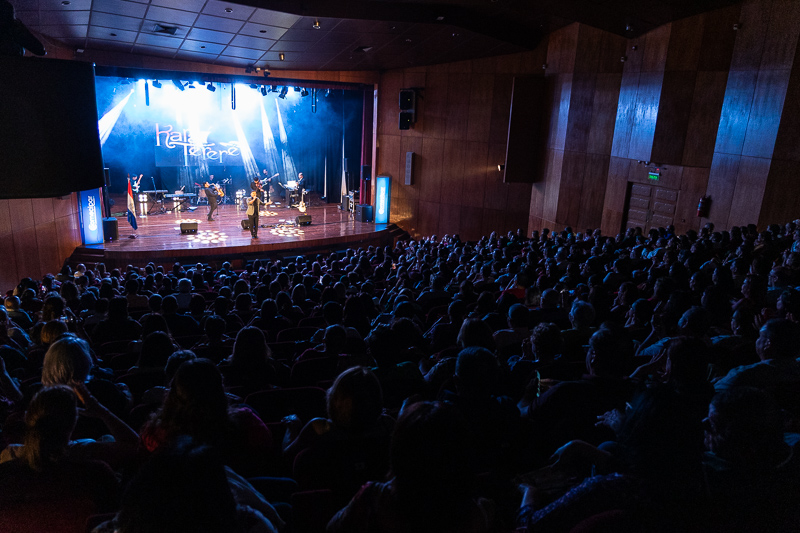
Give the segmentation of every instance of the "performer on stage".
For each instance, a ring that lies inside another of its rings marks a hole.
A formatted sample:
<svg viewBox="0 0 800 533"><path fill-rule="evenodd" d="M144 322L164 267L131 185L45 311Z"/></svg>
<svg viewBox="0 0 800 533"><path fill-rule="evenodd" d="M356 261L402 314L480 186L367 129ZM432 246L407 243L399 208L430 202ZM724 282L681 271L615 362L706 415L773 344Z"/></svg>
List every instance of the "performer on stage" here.
<svg viewBox="0 0 800 533"><path fill-rule="evenodd" d="M258 236L257 236L259 224L259 211L262 203L258 196L258 191L253 190L250 197L247 201L248 206L246 214L247 214L250 225L251 237L257 240Z"/></svg>
<svg viewBox="0 0 800 533"><path fill-rule="evenodd" d="M297 207L300 200L301 192L303 185L302 185L304 177L302 172L298 174L298 179L293 189L287 189L287 203L286 207L289 208L293 207Z"/></svg>
<svg viewBox="0 0 800 533"><path fill-rule="evenodd" d="M213 221L213 214L217 209L218 205L218 201L219 195L216 186L212 186L212 185L208 180L203 184L208 202L209 209L208 214L208 220L209 222ZM210 179L213 179L213 176L210 176Z"/></svg>

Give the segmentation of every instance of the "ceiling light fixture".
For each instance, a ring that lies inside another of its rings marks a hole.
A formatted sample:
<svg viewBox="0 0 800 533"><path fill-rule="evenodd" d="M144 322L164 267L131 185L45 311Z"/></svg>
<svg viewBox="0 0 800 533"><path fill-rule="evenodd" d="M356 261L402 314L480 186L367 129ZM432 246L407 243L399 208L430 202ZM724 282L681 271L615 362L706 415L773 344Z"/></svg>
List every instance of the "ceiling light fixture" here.
<svg viewBox="0 0 800 533"><path fill-rule="evenodd" d="M280 53L279 56L280 61L284 61L285 59L285 57L284 53Z"/></svg>
<svg viewBox="0 0 800 533"><path fill-rule="evenodd" d="M258 85L254 83L251 83L249 86L250 88L258 90L256 89L258 89Z"/></svg>
<svg viewBox="0 0 800 533"><path fill-rule="evenodd" d="M153 80L152 82L152 86L159 89L162 87L161 83L157 80Z"/></svg>
<svg viewBox="0 0 800 533"><path fill-rule="evenodd" d="M317 30L321 28L320 24L318 19L312 24L312 28Z"/></svg>
<svg viewBox="0 0 800 533"><path fill-rule="evenodd" d="M280 95L279 93L279 98L284 99L285 99L286 96L288 92L288 88L289 87L285 86L281 89Z"/></svg>
<svg viewBox="0 0 800 533"><path fill-rule="evenodd" d="M183 83L179 80L173 79L172 82L176 88L177 88L181 91L184 91L184 87Z"/></svg>
<svg viewBox="0 0 800 533"><path fill-rule="evenodd" d="M307 89L303 88L300 93L301 97L305 97L309 95L309 93Z"/></svg>
<svg viewBox="0 0 800 533"><path fill-rule="evenodd" d="M216 91L216 87L214 86L212 82L208 82L208 83L206 86L206 87L208 91L212 92Z"/></svg>
<svg viewBox="0 0 800 533"><path fill-rule="evenodd" d="M233 9L231 8L226 8L223 10L227 13L232 13L233 11Z"/></svg>
<svg viewBox="0 0 800 533"><path fill-rule="evenodd" d="M267 90L266 86L261 86L260 90L262 95L265 96L266 96L267 92Z"/></svg>

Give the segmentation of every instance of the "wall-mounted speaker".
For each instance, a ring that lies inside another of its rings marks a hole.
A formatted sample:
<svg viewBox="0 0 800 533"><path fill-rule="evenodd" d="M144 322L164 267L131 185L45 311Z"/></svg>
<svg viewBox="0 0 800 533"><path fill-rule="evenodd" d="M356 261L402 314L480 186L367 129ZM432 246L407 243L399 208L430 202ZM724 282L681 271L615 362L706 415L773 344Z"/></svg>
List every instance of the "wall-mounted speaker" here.
<svg viewBox="0 0 800 533"><path fill-rule="evenodd" d="M412 112L401 111L399 114L399 130L409 130L411 127L411 125L414 121L414 113Z"/></svg>
<svg viewBox="0 0 800 533"><path fill-rule="evenodd" d="M180 224L180 228L181 234L196 234L198 230L198 222L185 222Z"/></svg>
<svg viewBox="0 0 800 533"><path fill-rule="evenodd" d="M415 99L416 95L414 90L410 89L401 89L399 95L399 109L403 111L414 110L415 108Z"/></svg>
<svg viewBox="0 0 800 533"><path fill-rule="evenodd" d="M405 185L412 185L413 169L414 158L415 152L406 152L405 177Z"/></svg>

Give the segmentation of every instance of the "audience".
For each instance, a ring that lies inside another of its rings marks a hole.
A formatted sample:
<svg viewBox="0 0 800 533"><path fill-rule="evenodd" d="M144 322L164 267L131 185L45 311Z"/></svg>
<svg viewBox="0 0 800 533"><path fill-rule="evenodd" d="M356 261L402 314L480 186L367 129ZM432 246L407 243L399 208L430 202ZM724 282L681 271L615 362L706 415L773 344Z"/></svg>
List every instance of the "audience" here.
<svg viewBox="0 0 800 533"><path fill-rule="evenodd" d="M270 476L254 484L288 508L293 482L334 490L333 505L344 505L358 486L344 490L321 467L309 484L308 458L323 456L348 469L348 482L372 479L330 523L330 531L508 531L514 528L557 532L604 522L617 530L790 530L798 519L796 446L800 436L800 300L799 222L758 232L754 224L719 232L711 225L679 235L674 228L630 229L611 238L596 230L493 234L465 243L457 235L398 241L395 245L279 259L264 258L241 265L149 265L110 269L101 264L65 268L57 277L25 278L5 295L0 332L0 480L3 503L21 513L26 503L4 488L20 484L23 494L54 505L74 493L92 500L80 512L119 511L100 531L275 531L285 522L242 476ZM188 517L192 496L204 491L221 506ZM131 485L120 507L109 467ZM165 487L192 487L167 510ZM523 488L522 502L507 489L516 478L537 483ZM319 504L310 512L326 522L336 510ZM701 462L699 428L706 430L706 459ZM367 443L373 448L362 462L354 452ZM261 391L276 392L269 406L258 400ZM382 458L391 457L391 470L375 471ZM41 485L41 479L64 488L64 495ZM173 480L193 464L198 471ZM320 389L328 389L326 414Z"/></svg>

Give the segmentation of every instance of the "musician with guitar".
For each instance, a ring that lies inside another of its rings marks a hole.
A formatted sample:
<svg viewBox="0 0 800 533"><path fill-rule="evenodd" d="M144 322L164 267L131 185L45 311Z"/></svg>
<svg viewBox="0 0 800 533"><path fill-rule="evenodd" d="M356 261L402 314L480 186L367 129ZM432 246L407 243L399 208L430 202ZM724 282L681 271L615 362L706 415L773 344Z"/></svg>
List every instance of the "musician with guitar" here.
<svg viewBox="0 0 800 533"><path fill-rule="evenodd" d="M258 176L254 176L251 186L251 191L258 191L260 198L263 194L264 199L262 200L265 204L270 202L270 184L271 180L279 176L279 172L269 177L267 170L264 168L263 173L264 179L259 179Z"/></svg>
<svg viewBox="0 0 800 533"><path fill-rule="evenodd" d="M140 191L140 184L143 178L143 174L141 174L137 177L139 178L135 178L131 181L132 191L134 194L138 194ZM130 181L130 174L128 174L128 178Z"/></svg>
<svg viewBox="0 0 800 533"><path fill-rule="evenodd" d="M219 198L224 197L224 193L219 185L212 183L214 176L210 174L209 181L204 182L203 186L205 190L209 208L208 217L209 222L213 221L213 213L217 210Z"/></svg>

